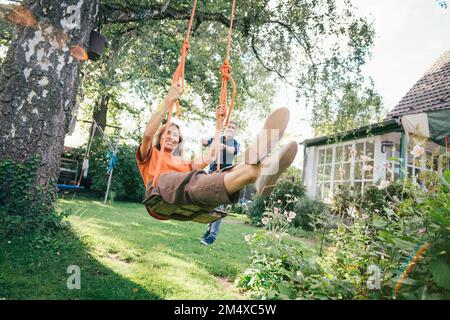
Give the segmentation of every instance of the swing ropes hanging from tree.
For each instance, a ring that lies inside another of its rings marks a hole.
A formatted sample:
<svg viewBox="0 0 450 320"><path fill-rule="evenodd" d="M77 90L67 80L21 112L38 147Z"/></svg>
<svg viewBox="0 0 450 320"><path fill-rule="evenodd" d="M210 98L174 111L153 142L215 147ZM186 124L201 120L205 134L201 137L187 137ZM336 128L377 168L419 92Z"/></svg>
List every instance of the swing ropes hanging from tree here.
<svg viewBox="0 0 450 320"><path fill-rule="evenodd" d="M217 170L220 171L220 150L219 145L221 132L223 127L224 117L225 119L225 125L228 125L234 105L236 93L236 88L234 80L231 75L232 68L230 62L230 57L231 41L236 0L232 0L232 4L225 59L220 69L221 73L221 88L219 104L223 112L217 114L216 129L211 148L215 152L215 156L217 163ZM227 215L226 213L216 209L197 207L199 206L175 206L164 203L159 195L152 195L143 201L150 214L154 217L158 216L162 219L168 219L189 220L204 223L212 222L221 218ZM172 85L179 83L181 84L181 94L184 94L185 78L185 67L186 59L190 46L189 40L197 5L197 0L194 1L186 35L181 48L180 61L174 73L172 80ZM181 109L178 99L175 103L169 106L168 110L166 123L171 123L172 116L175 108L177 112L177 116L181 117ZM156 188L160 174L162 157L158 157L155 175L153 181L153 186ZM161 150L164 150L168 128L167 125L162 135ZM228 85L229 81L231 85L231 95L230 102L228 102Z"/></svg>

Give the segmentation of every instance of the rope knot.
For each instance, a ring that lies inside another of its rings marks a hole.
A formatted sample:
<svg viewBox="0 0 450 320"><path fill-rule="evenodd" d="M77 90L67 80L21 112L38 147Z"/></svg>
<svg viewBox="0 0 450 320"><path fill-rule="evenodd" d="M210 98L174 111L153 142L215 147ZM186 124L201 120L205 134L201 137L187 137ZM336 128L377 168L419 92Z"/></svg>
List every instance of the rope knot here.
<svg viewBox="0 0 450 320"><path fill-rule="evenodd" d="M228 60L225 60L222 66L221 67L221 72L222 76L227 78L228 80L231 74L232 68Z"/></svg>
<svg viewBox="0 0 450 320"><path fill-rule="evenodd" d="M186 38L183 43L183 45L181 50L182 54L183 52L187 52L190 48L190 44L188 40Z"/></svg>

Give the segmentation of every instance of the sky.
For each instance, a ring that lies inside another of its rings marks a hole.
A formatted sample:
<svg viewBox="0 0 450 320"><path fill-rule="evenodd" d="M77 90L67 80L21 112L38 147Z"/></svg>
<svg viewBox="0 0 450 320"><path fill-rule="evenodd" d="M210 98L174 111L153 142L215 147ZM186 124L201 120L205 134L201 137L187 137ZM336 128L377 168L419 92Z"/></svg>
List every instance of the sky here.
<svg viewBox="0 0 450 320"><path fill-rule="evenodd" d="M376 89L382 97L386 110L391 110L440 55L450 48L450 2L449 9L442 9L435 0L353 0L361 15L373 22L376 34L372 54L372 58L363 68L364 74L373 78ZM309 122L310 116L304 106L296 102L294 89L281 84L277 95L274 100L272 109L283 106L289 108L291 112L291 119L288 129L286 130L284 142L295 140L299 142L315 136ZM206 128L188 128L182 122L176 121L181 124L188 142L186 148L198 149L199 131L206 135L210 130ZM303 160L303 150L300 149L294 162L295 166L301 168ZM256 132L261 125L261 120L254 120L249 126L252 132ZM72 145L75 137L69 138L65 141ZM238 135L237 140L245 138Z"/></svg>
<svg viewBox="0 0 450 320"><path fill-rule="evenodd" d="M372 51L372 58L363 68L364 74L373 78L376 89L382 97L384 105L387 110L392 110L399 101L427 70L445 51L450 49L450 1L448 10L441 8L435 0L353 0L361 15L373 21L376 34ZM291 111L291 122L286 132L290 137L297 138L299 142L315 136L309 122L310 116L304 107L295 102L295 95L292 88L283 86L275 100L274 106L287 106ZM303 153L301 149L293 163L301 168L303 159Z"/></svg>

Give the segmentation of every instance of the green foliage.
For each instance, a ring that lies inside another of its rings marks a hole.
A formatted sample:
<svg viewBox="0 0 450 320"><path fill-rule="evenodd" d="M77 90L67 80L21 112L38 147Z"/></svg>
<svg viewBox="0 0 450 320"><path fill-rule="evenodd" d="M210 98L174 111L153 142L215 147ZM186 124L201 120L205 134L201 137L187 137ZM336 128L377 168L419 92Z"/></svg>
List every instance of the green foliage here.
<svg viewBox="0 0 450 320"><path fill-rule="evenodd" d="M253 299L349 299L353 288L347 283L340 280L334 275L328 272L312 257L305 257L304 250L300 250L294 247L282 246L276 251L272 251L272 255L268 254L256 253L252 258L252 264L237 280L237 285L244 290L249 292Z"/></svg>
<svg viewBox="0 0 450 320"><path fill-rule="evenodd" d="M53 206L53 202L56 198L55 184L53 180L46 186L35 186L35 181L38 167L41 163L41 157L37 156L21 163L17 163L9 159L0 160L0 203L0 232L6 237L19 234L23 234L33 229L43 230L46 234L54 230L65 226L63 219L71 212L67 211L57 211Z"/></svg>
<svg viewBox="0 0 450 320"><path fill-rule="evenodd" d="M249 206L245 203L238 202L238 203L232 205L231 208L232 211L237 214L247 214Z"/></svg>
<svg viewBox="0 0 450 320"><path fill-rule="evenodd" d="M335 116L339 112L328 107L351 98L342 98L342 94L356 96L364 102L358 103L345 103L352 106L346 114L352 114L366 105L377 105L377 96L364 87L357 85L361 80L360 69L369 56L375 33L372 25L360 16L349 1L338 5L336 0L302 1L291 0L281 1L273 6L268 6L266 1L242 0L237 3L231 51L231 61L237 89L236 113L244 126L247 117L265 114L277 89L274 85L273 76L290 83L296 88L298 96L304 98L312 109L319 114ZM149 104L161 99L179 60L180 49L186 30L192 2L185 0L170 1L166 11L157 8L162 13L156 20L143 13L154 10L160 3L139 0L125 1L102 2L100 13L109 20L100 29L110 42L99 62L83 66L85 73L89 75L83 85L86 97L92 102L99 101L99 96L105 94L119 96L126 92L137 94ZM182 106L190 111L184 115L190 120L201 121L214 117L221 85L219 69L224 60L230 12L230 2L215 1L199 2L196 19L190 39L190 48L186 63L186 93L181 100ZM133 104L115 104L113 114L124 110L140 113ZM136 18L128 22L114 21L120 11L135 14ZM91 111L95 104L87 103L82 106ZM246 111L250 105L254 112L250 116ZM359 112L359 119L364 119L365 113ZM322 123L322 119L314 118L314 123ZM369 112L374 109L364 108Z"/></svg>
<svg viewBox="0 0 450 320"><path fill-rule="evenodd" d="M288 211L293 211L294 209L295 203L299 198L304 196L305 192L305 188L301 182L302 181L291 179L281 179L277 182L276 186L272 192L269 197L269 201L274 202L275 206L281 209Z"/></svg>
<svg viewBox="0 0 450 320"><path fill-rule="evenodd" d="M238 277L236 282L239 287L248 292L253 299L339 299L351 297L352 287L348 282L341 281L334 273L332 268L325 269L312 255L311 251L301 247L296 243L289 242L284 235L295 216L292 212L281 211L277 207L273 207L264 213L263 223L270 231L257 233L247 239L252 247L252 262L249 268Z"/></svg>
<svg viewBox="0 0 450 320"><path fill-rule="evenodd" d="M363 196L356 194L352 195L350 191L340 186L334 196L332 201L331 212L337 216L353 219L356 217L351 215L356 209L361 215L365 213L371 215L375 213L383 215L388 213L385 213L382 208L389 207L389 204L395 201L402 201L402 214L406 214L408 207L415 202L414 194L419 191L417 186L413 185L411 181L397 180L399 181L392 182L385 188L381 189L376 185L369 186L365 191Z"/></svg>
<svg viewBox="0 0 450 320"><path fill-rule="evenodd" d="M313 231L319 228L323 225L322 220L328 213L328 207L322 202L318 200L311 199L305 195L304 197L300 198L295 205L294 210L297 214L294 220L294 226L309 231Z"/></svg>
<svg viewBox="0 0 450 320"><path fill-rule="evenodd" d="M252 204L248 207L247 214L252 224L257 225L261 225L261 220L266 209L266 207L274 206L285 211L294 211L295 203L299 197L304 197L305 189L299 180L293 179L280 179L272 192L269 196L262 196L256 195L253 200Z"/></svg>
<svg viewBox="0 0 450 320"><path fill-rule="evenodd" d="M282 177L286 178L287 179L294 179L292 180L299 182L297 183L301 183L302 177L302 170L294 166L290 166L283 172Z"/></svg>
<svg viewBox="0 0 450 320"><path fill-rule="evenodd" d="M137 148L131 145L123 144L118 144L118 159L113 171L110 192L116 196L114 200L125 201L141 202L145 194L145 188L143 184L141 175L137 166L135 155ZM92 192L100 198L104 197L106 191L109 175L107 172L109 160L107 156L109 148L105 142L98 138L93 142L90 154L89 162L88 177L82 180L84 185ZM72 156L82 161L86 146L74 151Z"/></svg>
<svg viewBox="0 0 450 320"><path fill-rule="evenodd" d="M404 272L413 258L417 254L420 247L429 244L429 248L417 260L412 272L405 276L404 284L398 289L397 297L401 299L450 299L450 290L448 279L450 268L450 195L446 186L441 186L432 193L425 192L415 193L416 205L412 206L408 205L408 211L406 215L405 206L400 204L394 208L395 212L400 218L397 223L387 223L378 233L382 241L387 244L383 252L392 259L397 258L401 261L401 265L386 265L386 286L398 283L400 274ZM388 222L390 217L383 217Z"/></svg>
<svg viewBox="0 0 450 320"><path fill-rule="evenodd" d="M340 208L337 212L341 213L335 227L330 229L324 229L325 244L319 255L306 257L305 252L297 252L293 246L281 241L282 233L278 233L271 224L273 220L267 221L272 231L269 235L254 236L251 242L253 254L251 267L241 275L239 285L255 297L269 298L354 299L450 299L450 195L448 186L450 175L447 171L439 180L423 181L424 185L433 186L433 192L419 188L407 181L393 183L386 188L377 188L369 189L361 201L347 195L343 201L338 201ZM370 288L367 283L373 283L373 274L369 270L370 265L380 269L380 287ZM271 214L265 213L266 218L276 213Z"/></svg>
<svg viewBox="0 0 450 320"><path fill-rule="evenodd" d="M359 81L352 83L347 83L343 85L341 96L336 98L337 101L333 101L329 106L326 101L321 109L313 109L313 113L312 124L316 135L327 135L329 136L367 125L379 122L382 120L386 113L382 106L382 98L375 90L372 82L368 87Z"/></svg>
<svg viewBox="0 0 450 320"><path fill-rule="evenodd" d="M256 195L253 199L253 200L249 207L247 212L247 216L249 217L251 224L256 225L261 225L261 220L265 211L266 205L266 197L258 195Z"/></svg>

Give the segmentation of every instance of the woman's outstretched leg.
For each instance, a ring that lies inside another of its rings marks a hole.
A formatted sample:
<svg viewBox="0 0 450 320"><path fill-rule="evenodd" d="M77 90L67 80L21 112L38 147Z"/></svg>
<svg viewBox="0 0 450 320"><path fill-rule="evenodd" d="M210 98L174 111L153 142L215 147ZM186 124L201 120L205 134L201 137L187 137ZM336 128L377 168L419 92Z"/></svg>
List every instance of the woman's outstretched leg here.
<svg viewBox="0 0 450 320"><path fill-rule="evenodd" d="M228 172L224 175L224 182L225 188L228 194L232 194L239 191L247 185L255 182L259 175L261 170L259 165L252 165L241 163L234 167Z"/></svg>
<svg viewBox="0 0 450 320"><path fill-rule="evenodd" d="M291 164L295 158L298 148L298 144L292 141L287 144L278 152L264 159L258 165L252 165L243 163L239 164L226 173L224 177L224 183L227 193L232 194L239 191L248 184L254 183L258 194L267 195L272 191L279 177Z"/></svg>
<svg viewBox="0 0 450 320"><path fill-rule="evenodd" d="M285 156L284 151L276 157L267 158L273 148L281 139L289 121L290 114L288 108L279 108L270 113L266 119L262 129L258 133L254 141L244 152L244 163L240 163L225 175L224 180L225 187L229 195L240 190L245 186L249 184L254 183L261 174L267 174L267 169L274 170L280 162L279 160ZM270 174L275 174L277 179L279 175L276 170ZM274 180L270 179L271 183ZM283 171L285 168L281 168Z"/></svg>

